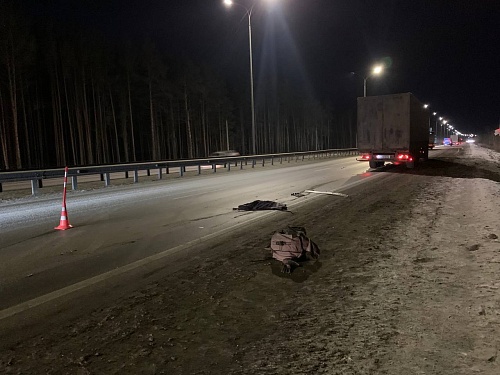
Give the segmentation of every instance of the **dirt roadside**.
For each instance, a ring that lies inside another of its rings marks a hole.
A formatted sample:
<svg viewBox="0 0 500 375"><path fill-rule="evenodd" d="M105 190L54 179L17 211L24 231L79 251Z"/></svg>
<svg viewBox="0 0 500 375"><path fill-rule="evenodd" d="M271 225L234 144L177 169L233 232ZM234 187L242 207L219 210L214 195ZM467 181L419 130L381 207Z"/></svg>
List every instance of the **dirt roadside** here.
<svg viewBox="0 0 500 375"><path fill-rule="evenodd" d="M66 320L55 314L52 319L35 321L38 327L33 336L26 332L14 338L12 329L1 341L0 371L9 374L410 374L499 374L500 364L497 355L500 344L500 280L500 170L498 161L483 158L470 150L455 160L438 160L415 172L387 169L387 177L349 190L349 198L324 197L302 206L292 214L280 213L245 230L207 244L149 277L145 285L121 296L103 300L87 314L76 312ZM270 259L269 240L273 232L289 224L304 226L322 251L320 260L297 269L289 277L280 273L280 265ZM88 305L96 304L88 294Z"/></svg>

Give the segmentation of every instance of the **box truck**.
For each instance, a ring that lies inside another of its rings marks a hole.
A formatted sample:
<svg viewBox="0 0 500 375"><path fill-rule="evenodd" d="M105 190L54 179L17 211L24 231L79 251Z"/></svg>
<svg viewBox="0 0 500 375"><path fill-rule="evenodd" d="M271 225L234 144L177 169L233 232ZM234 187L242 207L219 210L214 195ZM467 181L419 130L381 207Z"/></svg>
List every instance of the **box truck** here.
<svg viewBox="0 0 500 375"><path fill-rule="evenodd" d="M433 149L435 147L436 141L435 133L431 131L429 134L429 138L428 147L429 149Z"/></svg>
<svg viewBox="0 0 500 375"><path fill-rule="evenodd" d="M360 154L359 161L368 161L370 168L377 168L382 166L387 162L398 164L405 164L409 168L414 168L420 159L428 159L429 133L429 112L417 98L410 93L398 93L400 94L363 97L357 99L357 146Z"/></svg>

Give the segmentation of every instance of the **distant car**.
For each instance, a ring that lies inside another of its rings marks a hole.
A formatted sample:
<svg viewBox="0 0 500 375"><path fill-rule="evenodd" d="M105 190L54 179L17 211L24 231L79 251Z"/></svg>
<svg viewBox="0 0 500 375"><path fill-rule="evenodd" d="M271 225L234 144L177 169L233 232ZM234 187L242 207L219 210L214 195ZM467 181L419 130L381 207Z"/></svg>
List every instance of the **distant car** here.
<svg viewBox="0 0 500 375"><path fill-rule="evenodd" d="M447 146L451 146L452 145L452 141L451 138L444 138L443 141L443 145Z"/></svg>
<svg viewBox="0 0 500 375"><path fill-rule="evenodd" d="M475 141L476 140L470 138L466 140L466 143L474 143Z"/></svg>
<svg viewBox="0 0 500 375"><path fill-rule="evenodd" d="M240 156L240 154L238 151L232 150L226 150L224 151L216 151L209 155L209 157L229 157Z"/></svg>

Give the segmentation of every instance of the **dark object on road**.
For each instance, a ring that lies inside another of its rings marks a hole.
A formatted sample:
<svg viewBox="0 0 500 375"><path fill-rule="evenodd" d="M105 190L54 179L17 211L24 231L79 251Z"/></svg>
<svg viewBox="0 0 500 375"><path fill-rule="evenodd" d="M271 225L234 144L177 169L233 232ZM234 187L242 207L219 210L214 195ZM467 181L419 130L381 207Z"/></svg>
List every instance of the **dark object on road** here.
<svg viewBox="0 0 500 375"><path fill-rule="evenodd" d="M267 201L255 200L255 201L241 205L240 204L237 208L233 208L233 210L244 211L269 210L275 210L286 211L287 209L287 205L272 201Z"/></svg>
<svg viewBox="0 0 500 375"><path fill-rule="evenodd" d="M305 227L294 227L288 226L288 227L275 233L271 239L271 249L273 258L283 263L282 273L291 273L293 268L301 266L298 262L313 259L318 259L320 254L320 249L314 242L307 237Z"/></svg>

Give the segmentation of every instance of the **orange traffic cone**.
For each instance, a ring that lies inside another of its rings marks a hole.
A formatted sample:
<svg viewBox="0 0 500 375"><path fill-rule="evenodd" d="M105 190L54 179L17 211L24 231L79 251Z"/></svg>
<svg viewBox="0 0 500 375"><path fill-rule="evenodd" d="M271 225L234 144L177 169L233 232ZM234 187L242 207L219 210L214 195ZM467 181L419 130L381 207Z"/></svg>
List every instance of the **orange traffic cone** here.
<svg viewBox="0 0 500 375"><path fill-rule="evenodd" d="M66 210L66 206L64 205L63 204L62 208L59 227L58 226L53 229L60 230L65 230L69 229L73 227L69 222Z"/></svg>
<svg viewBox="0 0 500 375"><path fill-rule="evenodd" d="M67 218L66 203L66 192L67 180L68 168L66 165L65 170L64 178L63 193L62 208L59 227L58 226L53 229L60 230L66 230L72 228L72 227L69 223L68 216Z"/></svg>

